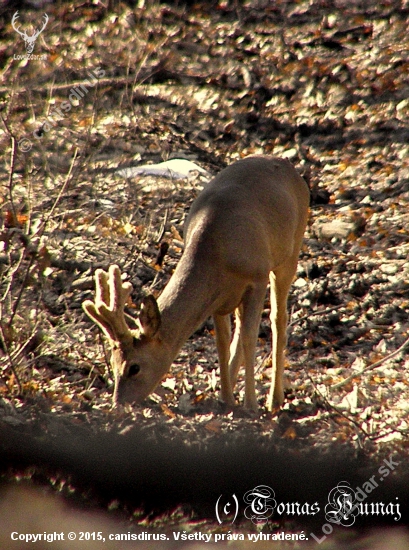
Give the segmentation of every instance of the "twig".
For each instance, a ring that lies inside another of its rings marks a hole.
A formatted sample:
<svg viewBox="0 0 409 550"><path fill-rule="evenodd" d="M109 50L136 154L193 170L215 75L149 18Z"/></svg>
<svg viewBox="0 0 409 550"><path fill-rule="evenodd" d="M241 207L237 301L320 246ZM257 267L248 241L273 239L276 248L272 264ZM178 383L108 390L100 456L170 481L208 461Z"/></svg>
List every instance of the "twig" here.
<svg viewBox="0 0 409 550"><path fill-rule="evenodd" d="M11 356L8 344L8 340L7 336L4 331L3 323L0 322L0 341L7 357L9 366L11 371L14 375L18 390L18 394L21 395L22 390L22 386L16 370L12 356ZM1 317L1 313L2 305L0 302L0 319Z"/></svg>
<svg viewBox="0 0 409 550"><path fill-rule="evenodd" d="M340 309L344 307L344 303L339 305L330 307L325 309L312 311L309 314L299 318L292 321L288 324L289 327L299 323L304 320L309 318L312 316L320 315L324 315L333 311Z"/></svg>
<svg viewBox="0 0 409 550"><path fill-rule="evenodd" d="M398 349L376 362L368 365L359 371L352 374L348 377L342 381L330 387L334 390L338 389L344 386L348 383L355 378L360 376L367 371L373 369L377 368L387 361L393 358L403 351L409 344L409 336L404 342Z"/></svg>
<svg viewBox="0 0 409 550"><path fill-rule="evenodd" d="M167 208L160 228L158 231L157 238L156 236L155 242L158 243L161 241L165 232L167 221L168 221L169 209Z"/></svg>
<svg viewBox="0 0 409 550"><path fill-rule="evenodd" d="M37 333L39 324L38 320L37 320L33 328L31 329L30 334L26 339L24 343L22 344L10 354L10 356L13 360L14 361L18 361L20 356L26 351L26 348L33 344L34 339Z"/></svg>
<svg viewBox="0 0 409 550"><path fill-rule="evenodd" d="M75 148L74 155L72 160L65 180L51 208L48 214L44 219L36 233L36 237L41 237L43 234L50 220L53 215L55 210L57 207L71 180L72 173L75 162L78 155L78 148Z"/></svg>
<svg viewBox="0 0 409 550"><path fill-rule="evenodd" d="M21 394L22 386L16 370L12 356L11 356L8 344L8 338L5 332L5 328L2 322L2 316L3 303L6 299L12 287L14 275L21 264L25 255L26 249L24 247L19 259L17 268L13 270L10 277L4 293L0 301L0 341L7 357L10 368L15 378L17 385L19 394ZM10 170L8 182L8 188L9 198L14 219L17 219L17 212L14 204L13 191L13 180L15 169L15 164L17 152L16 147L16 139L5 119L0 115L7 132L10 135L11 143ZM14 307L10 320L6 323L8 330L11 326L15 312Z"/></svg>
<svg viewBox="0 0 409 550"><path fill-rule="evenodd" d="M29 261L25 269L25 271L22 284L20 285L20 289L16 299L13 305L12 311L9 320L7 324L9 328L12 326L14 318L17 313L18 308L24 292L26 288L26 284L29 278L30 272L35 259L35 255L34 254L29 257ZM28 256L23 252L22 256L22 260ZM22 265L22 262L18 265ZM26 251L26 248L23 250ZM16 271L12 274L16 273Z"/></svg>
<svg viewBox="0 0 409 550"><path fill-rule="evenodd" d="M395 427L389 427L389 430L384 432L378 433L377 435L368 433L363 427L360 422L352 418L347 414L328 401L328 400L318 389L315 385L311 377L310 376L310 380L313 386L315 391L321 398L327 407L335 413L340 416L341 416L351 423L363 433L365 437L371 441L375 441L393 433L399 433L405 436L409 435L409 430L406 430Z"/></svg>
<svg viewBox="0 0 409 550"><path fill-rule="evenodd" d="M5 120L2 115L0 115L7 132L9 134L11 141L10 165L10 169L8 182L8 186L9 198L14 219L17 219L17 214L14 203L13 196L13 180L15 169L15 164L17 152L16 147L16 139L13 133Z"/></svg>
<svg viewBox="0 0 409 550"><path fill-rule="evenodd" d="M331 409L333 411L338 415L344 418L358 429L363 433L366 438L371 438L371 435L364 429L360 423L346 414L346 413L339 409L328 400L317 387L315 383L310 375L308 375L310 381L313 386L315 392L318 394L325 404L327 408Z"/></svg>

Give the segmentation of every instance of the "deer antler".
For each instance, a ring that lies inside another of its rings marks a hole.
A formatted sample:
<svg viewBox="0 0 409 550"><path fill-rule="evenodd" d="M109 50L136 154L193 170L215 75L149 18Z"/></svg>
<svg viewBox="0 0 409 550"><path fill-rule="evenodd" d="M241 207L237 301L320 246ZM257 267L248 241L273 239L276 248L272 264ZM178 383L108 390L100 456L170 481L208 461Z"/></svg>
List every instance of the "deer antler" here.
<svg viewBox="0 0 409 550"><path fill-rule="evenodd" d="M88 300L84 301L83 308L87 314L101 329L106 336L113 342L124 342L132 337L132 332L127 323L125 318L124 307L132 291L132 285L128 282L122 283L120 268L116 265L111 265L108 272L98 269L95 274L96 291L95 302Z"/></svg>
<svg viewBox="0 0 409 550"><path fill-rule="evenodd" d="M42 28L40 29L42 30L37 31L37 36L43 31L46 26L48 22L48 20L49 18L47 14L44 14L43 19L44 17L44 23Z"/></svg>
<svg viewBox="0 0 409 550"><path fill-rule="evenodd" d="M27 36L26 33L19 31L19 27L17 27L16 28L15 23L19 16L18 13L18 11L16 11L13 17L11 22L12 26L16 32L20 34L20 35L24 37Z"/></svg>

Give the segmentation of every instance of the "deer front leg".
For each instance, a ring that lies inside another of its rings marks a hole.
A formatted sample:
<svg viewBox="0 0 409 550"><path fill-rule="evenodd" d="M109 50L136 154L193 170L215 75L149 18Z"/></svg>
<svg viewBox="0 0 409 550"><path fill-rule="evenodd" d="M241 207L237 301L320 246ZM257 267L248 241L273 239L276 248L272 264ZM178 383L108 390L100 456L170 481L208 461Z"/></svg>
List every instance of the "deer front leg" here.
<svg viewBox="0 0 409 550"><path fill-rule="evenodd" d="M230 406L234 406L235 400L230 379L229 368L229 350L231 334L231 328L230 315L220 315L214 314L213 317L215 326L216 344L219 360L220 372L221 398L223 402Z"/></svg>
<svg viewBox="0 0 409 550"><path fill-rule="evenodd" d="M237 381L238 374L240 367L244 365L244 357L241 334L242 330L243 307L241 303L240 305L235 311L235 326L234 335L230 347L230 356L229 365L230 381L233 390L235 386Z"/></svg>

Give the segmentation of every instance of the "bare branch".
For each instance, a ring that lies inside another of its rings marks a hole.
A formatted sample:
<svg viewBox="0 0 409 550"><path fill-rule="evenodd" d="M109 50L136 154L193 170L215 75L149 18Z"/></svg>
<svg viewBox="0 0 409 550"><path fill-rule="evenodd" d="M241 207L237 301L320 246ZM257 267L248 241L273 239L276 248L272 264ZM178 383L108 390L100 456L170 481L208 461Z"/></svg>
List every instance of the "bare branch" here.
<svg viewBox="0 0 409 550"><path fill-rule="evenodd" d="M334 390L338 389L344 386L354 379L360 376L366 372L373 369L380 367L384 363L400 354L409 344L409 337L404 342L398 349L376 362L369 365L357 372L352 374L344 380L336 384L331 386L331 389Z"/></svg>

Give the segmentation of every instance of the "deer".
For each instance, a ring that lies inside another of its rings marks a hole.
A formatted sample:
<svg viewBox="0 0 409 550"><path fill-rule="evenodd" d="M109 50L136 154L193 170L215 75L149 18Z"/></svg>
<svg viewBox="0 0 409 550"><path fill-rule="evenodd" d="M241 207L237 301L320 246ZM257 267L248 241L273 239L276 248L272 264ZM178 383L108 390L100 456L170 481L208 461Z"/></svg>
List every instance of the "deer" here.
<svg viewBox="0 0 409 550"><path fill-rule="evenodd" d="M98 268L95 273L96 299L83 301L83 309L109 340L111 347L110 363L114 376L113 406L129 403L139 405L152 393L166 375L184 343L209 317L213 317L220 374L220 399L230 408L235 406L234 392L240 367L244 367L244 409L258 411L254 374L257 340L268 283L271 297L272 365L271 383L265 406L269 412L284 403L283 373L288 321L287 301L291 285L295 275L308 217L310 195L308 185L288 160L266 155L255 155L238 160L217 174L202 190L192 204L184 226L184 251L167 285L157 299L151 294L144 297L133 329L128 324L125 307L133 289L131 283L122 281L121 272L117 265L111 265L107 271ZM234 335L231 327L232 313L235 319Z"/></svg>

